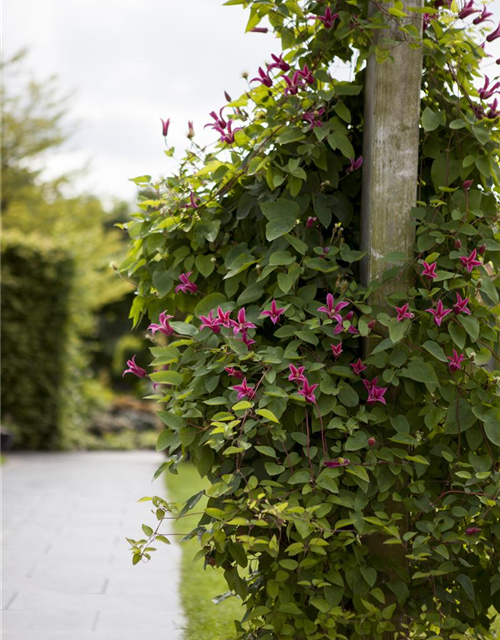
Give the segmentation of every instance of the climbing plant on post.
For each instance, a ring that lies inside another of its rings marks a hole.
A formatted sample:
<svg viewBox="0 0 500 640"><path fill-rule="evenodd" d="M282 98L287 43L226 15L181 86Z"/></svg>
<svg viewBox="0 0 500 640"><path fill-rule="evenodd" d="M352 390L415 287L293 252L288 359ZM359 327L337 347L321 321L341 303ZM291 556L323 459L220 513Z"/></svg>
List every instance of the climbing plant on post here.
<svg viewBox="0 0 500 640"><path fill-rule="evenodd" d="M130 314L136 323L145 313L151 318L152 360L130 360L126 371L149 379L165 426L157 445L169 455L156 474L175 471L186 453L209 482L208 503L190 536L199 538L204 564L223 568L230 594L242 599L248 613L235 625L241 639L380 639L388 636L461 639L472 633L490 639L491 606L500 610L499 550L500 367L495 351L498 341L500 251L497 82L492 73L475 88L489 42L500 36L484 7L438 0L423 8L400 2L229 1L251 8L247 31L275 30L283 48L250 79L247 93L210 113L210 124L220 139L215 150L192 145L176 174L158 182L139 176L139 210L127 228L133 242L120 271L137 281L137 295ZM369 121L363 116L369 85L365 63L374 55L388 70L405 45L423 59L418 150L418 174L414 177L417 196L411 214L415 240L409 255L374 256L388 266L363 279L360 264L376 233L362 235L362 174L376 159L363 160L363 138ZM144 538L130 539L134 563L150 559L154 541L165 541L167 518L181 518L196 506L202 493L178 508L157 497L151 498L157 525L143 524ZM353 81L337 81L334 70L336 60L352 63ZM401 550L386 563L374 546ZM167 142L170 122L161 123ZM362 344L376 345L366 354Z"/></svg>

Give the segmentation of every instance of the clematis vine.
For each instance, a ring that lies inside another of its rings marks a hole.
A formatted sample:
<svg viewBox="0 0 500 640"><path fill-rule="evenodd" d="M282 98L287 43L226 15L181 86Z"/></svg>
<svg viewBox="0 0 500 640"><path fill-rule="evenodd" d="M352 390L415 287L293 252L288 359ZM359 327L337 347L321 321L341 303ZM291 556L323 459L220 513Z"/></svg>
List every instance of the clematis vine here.
<svg viewBox="0 0 500 640"><path fill-rule="evenodd" d="M437 264L438 263L428 263L424 261L423 264L423 270L421 275L426 277L432 280L436 279L438 277L436 272Z"/></svg>
<svg viewBox="0 0 500 640"><path fill-rule="evenodd" d="M316 400L316 397L314 393L315 389L320 385L316 384L312 384L312 385L308 382L307 378L303 377L302 382L302 388L297 392L304 397L307 402L315 404Z"/></svg>
<svg viewBox="0 0 500 640"><path fill-rule="evenodd" d="M346 170L347 174L351 173L357 170L362 166L363 162L363 158L361 155L360 157L356 159L352 158L350 160L350 164Z"/></svg>
<svg viewBox="0 0 500 640"><path fill-rule="evenodd" d="M246 320L246 312L245 308L241 308L238 312L237 317L237 321L231 320L230 321L231 326L233 327L233 331L236 336L239 332L245 333L249 329L255 329L256 325Z"/></svg>
<svg viewBox="0 0 500 640"><path fill-rule="evenodd" d="M200 316L201 324L200 332L206 328L210 328L214 333L220 333L221 329L220 327L221 323L218 317L213 318L213 310L211 310L207 316Z"/></svg>
<svg viewBox="0 0 500 640"><path fill-rule="evenodd" d="M305 378L304 374L305 368L305 366L300 366L296 367L292 364L289 365L290 374L288 377L288 381L293 381L301 383Z"/></svg>
<svg viewBox="0 0 500 640"><path fill-rule="evenodd" d="M445 309L441 300L439 300L436 309L430 308L425 311L433 315L436 326L441 326L442 321L448 314L452 313L452 309Z"/></svg>
<svg viewBox="0 0 500 640"><path fill-rule="evenodd" d="M454 313L457 314L463 313L467 315L471 315L471 311L468 307L469 298L462 299L461 295L456 291L456 302L453 306Z"/></svg>
<svg viewBox="0 0 500 640"><path fill-rule="evenodd" d="M477 250L475 248L468 257L460 257L459 260L470 274L475 266L478 266L482 264L479 260L476 259L477 254Z"/></svg>
<svg viewBox="0 0 500 640"><path fill-rule="evenodd" d="M454 348L453 350L453 356L448 356L447 358L449 361L449 367L452 372L458 371L461 370L461 363L465 360L465 356L462 354L458 354L458 353Z"/></svg>
<svg viewBox="0 0 500 640"><path fill-rule="evenodd" d="M174 333L174 329L170 325L168 321L175 316L167 315L166 311L159 314L159 323L153 323L148 326L148 330L152 330L151 331L153 335L158 331L168 336L172 335Z"/></svg>
<svg viewBox="0 0 500 640"><path fill-rule="evenodd" d="M162 123L162 135L165 137L167 137L170 124L170 118L169 118L166 120L164 120L160 118L160 119Z"/></svg>
<svg viewBox="0 0 500 640"><path fill-rule="evenodd" d="M409 305L410 304L406 303L401 307L395 307L396 313L397 311L397 316L396 320L399 322L403 321L406 319L410 319L414 318L414 314L409 311Z"/></svg>
<svg viewBox="0 0 500 640"><path fill-rule="evenodd" d="M340 15L337 13L332 13L331 8L327 7L323 16L309 16L309 20L317 20L322 22L326 30L333 28L335 21Z"/></svg>
<svg viewBox="0 0 500 640"><path fill-rule="evenodd" d="M350 464L350 460L346 458L338 458L340 459L325 460L323 463L324 466L330 468L335 468L347 466Z"/></svg>
<svg viewBox="0 0 500 640"><path fill-rule="evenodd" d="M350 363L350 365L356 375L360 375L363 371L367 369L367 365L366 367L362 362L360 358L354 363Z"/></svg>
<svg viewBox="0 0 500 640"><path fill-rule="evenodd" d="M122 378L126 373L131 373L135 375L140 378L146 377L147 373L144 369L137 365L135 362L136 354L131 359L127 361L127 366L128 368L123 371Z"/></svg>
<svg viewBox="0 0 500 640"><path fill-rule="evenodd" d="M243 379L244 375L242 372L232 367L225 367L225 370L227 374L238 379Z"/></svg>
<svg viewBox="0 0 500 640"><path fill-rule="evenodd" d="M263 316L268 316L271 320L275 326L279 320L280 316L285 312L285 308L277 308L276 302L274 299L271 303L271 309L262 311L260 315Z"/></svg>
<svg viewBox="0 0 500 640"><path fill-rule="evenodd" d="M349 302L345 301L338 302L335 306L335 301L333 295L329 293L326 298L326 307L324 306L318 308L318 312L326 313L329 319L335 320L341 324L342 322L342 317L340 314L341 310L349 305Z"/></svg>
<svg viewBox="0 0 500 640"><path fill-rule="evenodd" d="M260 82L265 86L269 88L272 87L273 81L271 77L269 75L269 69L266 73L262 68L263 67L259 67L258 72L259 76L250 80L250 82L252 82L256 81Z"/></svg>
<svg viewBox="0 0 500 640"><path fill-rule="evenodd" d="M186 273L180 274L179 279L181 284L177 285L175 289L176 293L180 291L187 293L196 293L198 289L197 285L189 280L189 276L193 273L191 271Z"/></svg>
<svg viewBox="0 0 500 640"><path fill-rule="evenodd" d="M231 386L232 389L238 392L237 395L238 401L246 397L250 400L254 398L256 393L254 387L247 384L246 378L243 378L242 384Z"/></svg>
<svg viewBox="0 0 500 640"><path fill-rule="evenodd" d="M342 342L340 342L336 345L332 344L331 345L332 352L334 357L337 358L340 356L343 351L342 346Z"/></svg>

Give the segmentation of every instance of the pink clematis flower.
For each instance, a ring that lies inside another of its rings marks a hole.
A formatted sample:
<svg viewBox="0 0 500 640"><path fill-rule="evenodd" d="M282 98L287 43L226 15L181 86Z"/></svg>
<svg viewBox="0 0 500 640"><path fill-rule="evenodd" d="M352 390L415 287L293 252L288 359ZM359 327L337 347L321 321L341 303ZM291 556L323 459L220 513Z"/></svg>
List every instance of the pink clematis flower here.
<svg viewBox="0 0 500 640"><path fill-rule="evenodd" d="M245 307L239 310L237 317L237 321L231 320L230 321L231 326L233 327L233 331L235 335L241 332L245 334L248 329L256 328L256 325L246 320L246 314Z"/></svg>
<svg viewBox="0 0 500 640"><path fill-rule="evenodd" d="M318 312L326 313L329 319L334 319L341 323L343 318L339 315L341 310L349 305L349 302L344 301L342 302L338 302L334 307L335 301L333 295L329 293L326 298L326 307L324 306L318 308Z"/></svg>
<svg viewBox="0 0 500 640"><path fill-rule="evenodd" d="M494 15L494 14L488 11L486 7L484 7L483 10L480 15L476 17L473 21L473 25L478 25L485 21L489 18Z"/></svg>
<svg viewBox="0 0 500 640"><path fill-rule="evenodd" d="M487 43L488 42L491 42L500 37L500 22L496 29L489 34L486 38Z"/></svg>
<svg viewBox="0 0 500 640"><path fill-rule="evenodd" d="M448 314L452 313L452 309L445 309L441 300L439 300L437 304L437 308L435 309L430 308L425 311L432 314L434 318L435 322L437 326L441 326L442 321Z"/></svg>
<svg viewBox="0 0 500 640"><path fill-rule="evenodd" d="M377 387L378 377L374 377L370 382L368 379L363 379L362 381L367 391L370 393L372 388Z"/></svg>
<svg viewBox="0 0 500 640"><path fill-rule="evenodd" d="M248 386L246 378L244 378L242 383L238 385L235 385L230 388L238 392L237 397L239 401L246 396L251 401L255 396L256 392L253 386Z"/></svg>
<svg viewBox="0 0 500 640"><path fill-rule="evenodd" d="M337 358L340 356L343 351L342 346L342 342L339 342L337 345L331 344L332 352L334 357Z"/></svg>
<svg viewBox="0 0 500 640"><path fill-rule="evenodd" d="M251 29L250 32L259 33L268 33L269 29L264 27L255 27Z"/></svg>
<svg viewBox="0 0 500 640"><path fill-rule="evenodd" d="M153 335L158 331L168 336L172 335L174 333L174 329L170 325L168 321L174 317L166 314L166 310L159 315L159 324L153 323L148 326L148 330L152 330L151 331Z"/></svg>
<svg viewBox="0 0 500 640"><path fill-rule="evenodd" d="M170 124L170 118L164 121L164 120L160 118L160 119L162 123L162 134L165 138L168 134L168 132Z"/></svg>
<svg viewBox="0 0 500 640"><path fill-rule="evenodd" d="M307 84L311 85L315 83L315 78L311 71L306 64L302 69L297 72L304 80Z"/></svg>
<svg viewBox="0 0 500 640"><path fill-rule="evenodd" d="M222 107L219 112L219 116L215 111L210 112L210 116L214 119L215 123L207 123L204 128L209 127L215 128L216 126L223 130L226 128L227 124L226 119L225 121L222 114L224 107Z"/></svg>
<svg viewBox="0 0 500 640"><path fill-rule="evenodd" d="M467 315L471 315L471 311L468 307L469 298L462 299L462 298L458 292L456 292L456 302L453 306L454 313L457 314L463 313Z"/></svg>
<svg viewBox="0 0 500 640"><path fill-rule="evenodd" d="M189 280L189 276L193 273L191 271L186 273L180 274L179 279L181 284L176 286L175 291L176 293L180 291L187 293L196 293L198 288L197 285Z"/></svg>
<svg viewBox="0 0 500 640"><path fill-rule="evenodd" d="M230 313L232 313L230 311L226 312L224 312L220 306L219 306L217 310L217 314L219 322L220 325L227 328L231 327Z"/></svg>
<svg viewBox="0 0 500 640"><path fill-rule="evenodd" d="M465 356L462 354L458 354L458 353L454 348L453 351L453 356L449 356L446 358L450 361L449 363L449 367L452 372L459 371L461 368L461 363L465 360Z"/></svg>
<svg viewBox="0 0 500 640"><path fill-rule="evenodd" d="M251 348L249 347L257 342L248 336L247 331L242 331L242 339L243 343L248 347L246 348Z"/></svg>
<svg viewBox="0 0 500 640"><path fill-rule="evenodd" d="M276 56L275 54L271 54L271 58L273 59L273 62L267 66L269 72L274 68L280 69L282 71L286 72L290 70L290 66L287 62L283 60L283 54Z"/></svg>
<svg viewBox="0 0 500 640"><path fill-rule="evenodd" d="M306 227L309 228L310 228L314 227L317 221L317 217L308 216L306 223Z"/></svg>
<svg viewBox="0 0 500 640"><path fill-rule="evenodd" d="M291 78L288 76L283 76L283 79L286 85L284 93L286 95L297 95L300 88L304 86L303 80L299 72L297 70Z"/></svg>
<svg viewBox="0 0 500 640"><path fill-rule="evenodd" d="M302 388L297 392L304 397L307 402L314 403L316 402L316 398L314 393L315 389L320 385L316 384L310 384L304 376L302 383Z"/></svg>
<svg viewBox="0 0 500 640"><path fill-rule="evenodd" d="M496 97L493 102L488 105L490 108L486 116L489 119L496 119L500 114L500 110L497 109L498 105L498 100Z"/></svg>
<svg viewBox="0 0 500 640"><path fill-rule="evenodd" d="M355 159L351 158L350 161L350 166L346 169L346 173L348 174L353 172L357 170L362 166L363 162L363 158L361 155L359 158Z"/></svg>
<svg viewBox="0 0 500 640"><path fill-rule="evenodd" d="M426 277L432 280L437 278L438 277L436 273L437 263L428 263L424 261L423 264L423 270L421 275Z"/></svg>
<svg viewBox="0 0 500 640"><path fill-rule="evenodd" d="M331 8L327 7L323 16L309 16L309 20L318 20L323 22L325 29L329 29L333 28L335 21L340 15L337 13L332 13Z"/></svg>
<svg viewBox="0 0 500 640"><path fill-rule="evenodd" d="M459 259L461 263L462 263L469 273L471 273L474 267L474 266L478 266L482 264L479 260L476 259L477 254L477 250L475 248L468 257L460 257Z"/></svg>
<svg viewBox="0 0 500 640"><path fill-rule="evenodd" d="M339 458L341 459L336 459L324 461L323 464L326 467L331 468L335 468L347 466L350 464L350 460L346 458Z"/></svg>
<svg viewBox="0 0 500 640"><path fill-rule="evenodd" d="M262 311L260 315L263 316L268 316L271 320L275 326L279 320L280 316L284 313L285 309L283 308L277 308L276 302L274 299L271 303L271 309Z"/></svg>
<svg viewBox="0 0 500 640"><path fill-rule="evenodd" d="M484 100L488 100L490 98L499 91L500 85L500 81L490 86L490 80L488 76L485 76L485 81L483 87L479 91L479 97Z"/></svg>
<svg viewBox="0 0 500 640"><path fill-rule="evenodd" d="M289 367L290 371L290 375L288 376L288 380L297 382L302 383L305 378L304 374L303 376L305 370L305 366L300 366L296 367L292 364L290 364Z"/></svg>
<svg viewBox="0 0 500 640"><path fill-rule="evenodd" d="M193 191L191 191L190 194L190 206L195 209L199 207L198 206L196 202L195 195Z"/></svg>
<svg viewBox="0 0 500 640"><path fill-rule="evenodd" d="M471 179L469 180L465 180L462 185L464 191L469 191L473 183L473 180ZM456 240L459 242L460 242L460 240ZM461 244L460 245L461 247Z"/></svg>
<svg viewBox="0 0 500 640"><path fill-rule="evenodd" d="M272 79L269 75L269 69L266 73L262 68L260 66L258 70L259 76L250 80L250 82L256 81L260 82L265 86L269 88L272 87L272 83L273 83Z"/></svg>
<svg viewBox="0 0 500 640"><path fill-rule="evenodd" d="M220 333L221 328L220 327L221 323L218 317L213 318L213 310L211 310L207 316L199 316L202 323L200 330L201 331L207 328L211 329L214 333Z"/></svg>
<svg viewBox="0 0 500 640"><path fill-rule="evenodd" d="M372 386L367 399L367 404L375 404L377 401L385 405L387 404L384 396L388 388L384 388L376 386Z"/></svg>
<svg viewBox="0 0 500 640"><path fill-rule="evenodd" d="M469 0L469 2L467 2L459 13L458 16L460 19L464 19L473 14L479 12L479 9L474 8L474 0Z"/></svg>
<svg viewBox="0 0 500 640"><path fill-rule="evenodd" d="M320 118L324 113L325 109L322 107L314 111L307 111L302 114L302 119L307 122L311 125L311 129L321 126L322 122Z"/></svg>
<svg viewBox="0 0 500 640"><path fill-rule="evenodd" d="M395 307L395 308L397 312L397 318L396 318L398 322L404 321L406 319L412 319L414 316L414 314L408 311L409 307L408 303L405 303L402 307L398 308L399 307Z"/></svg>
<svg viewBox="0 0 500 640"><path fill-rule="evenodd" d="M356 375L360 375L363 371L367 369L367 366L363 365L363 364L360 358L358 361L350 364L353 370Z"/></svg>
<svg viewBox="0 0 500 640"><path fill-rule="evenodd" d="M242 372L232 367L225 367L225 370L227 374L238 379L243 379L244 376Z"/></svg>
<svg viewBox="0 0 500 640"><path fill-rule="evenodd" d="M131 373L135 375L140 378L146 377L147 373L144 369L137 365L135 362L136 354L131 359L127 361L128 368L123 371L122 378L126 373Z"/></svg>
<svg viewBox="0 0 500 640"><path fill-rule="evenodd" d="M481 532L482 529L480 527L470 526L472 527L468 527L465 531L466 535L471 536L469 535L474 535Z"/></svg>
<svg viewBox="0 0 500 640"><path fill-rule="evenodd" d="M337 335L341 333L345 330L344 323L346 321L350 323L347 329L348 333L356 335L360 332L350 322L355 312L349 311L343 319L339 313L335 318L338 323L334 330L334 335Z"/></svg>
<svg viewBox="0 0 500 640"><path fill-rule="evenodd" d="M235 135L236 131L240 131L242 127L238 127L233 130L233 120L228 120L226 127L222 127L217 124L212 125L213 129L217 131L220 135L220 141L229 144L233 144L235 141Z"/></svg>

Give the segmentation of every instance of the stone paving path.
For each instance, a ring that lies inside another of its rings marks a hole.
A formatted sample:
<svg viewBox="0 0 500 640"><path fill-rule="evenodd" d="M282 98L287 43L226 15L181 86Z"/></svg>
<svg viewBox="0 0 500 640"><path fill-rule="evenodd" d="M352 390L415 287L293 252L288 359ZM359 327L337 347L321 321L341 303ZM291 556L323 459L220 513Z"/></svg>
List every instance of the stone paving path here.
<svg viewBox="0 0 500 640"><path fill-rule="evenodd" d="M80 453L9 454L2 468L3 482L3 603L2 640L181 640L183 620L178 593L180 550L178 545L167 546L159 543L150 563L132 566L129 546L124 536L141 538L141 523L154 524L149 503L136 503L144 495L163 495L161 478L151 485L152 475L163 458L154 452L78 452Z"/></svg>

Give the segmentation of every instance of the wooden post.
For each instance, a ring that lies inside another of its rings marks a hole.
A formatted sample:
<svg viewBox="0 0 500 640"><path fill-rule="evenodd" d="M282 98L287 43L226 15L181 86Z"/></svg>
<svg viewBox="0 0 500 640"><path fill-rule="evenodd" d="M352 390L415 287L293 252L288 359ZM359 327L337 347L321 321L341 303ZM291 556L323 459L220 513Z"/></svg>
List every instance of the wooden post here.
<svg viewBox="0 0 500 640"><path fill-rule="evenodd" d="M395 251L401 252L408 258L412 257L414 244L414 228L411 223L410 212L416 201L418 170L418 152L422 58L422 48L413 49L406 43L396 21L388 15L388 29L378 32L378 44L383 47L386 40L398 41L398 44L387 44L391 58L379 64L373 56L368 60L365 93L362 202L361 223L361 248L368 252L361 265L361 280L365 286L379 276L391 265L382 260L383 256ZM401 286L401 281L387 283L376 295L374 303L383 305L384 296ZM410 13L408 21L421 30L422 14ZM424 0L403 0L404 8L423 7ZM384 10L389 8L393 3L383 3Z"/></svg>
<svg viewBox="0 0 500 640"><path fill-rule="evenodd" d="M415 204L417 193L422 64L422 48L412 48L404 39L396 21L387 15L387 29L377 32L378 45L384 47L387 40L398 41L387 46L390 50L390 58L379 64L373 55L368 61L365 94L361 228L361 249L368 251L361 265L361 281L366 287L392 265L382 259L391 252L401 252L407 260L413 256L415 231L411 221L411 209ZM404 547L397 545L385 545L386 536L372 536L368 544L374 563L384 575L387 585L401 579L398 569L405 571L407 567ZM382 288L372 295L371 304L382 309L387 306L386 296L396 290L403 290L409 285L399 278L387 281ZM398 638L407 637L404 630L405 612L397 607L393 619ZM400 502L390 499L384 504L388 515L404 512ZM423 7L423 0L403 0L404 10ZM421 30L422 14L411 13L408 20ZM408 530L408 522L399 519L398 526L401 536ZM386 605L397 601L389 588L386 592ZM364 347L367 355L374 345L374 340L367 340ZM389 8L393 3L383 2L383 9ZM391 640L395 634L387 633L384 638ZM401 492L401 487L393 487L396 492Z"/></svg>

